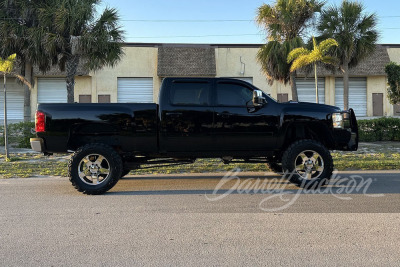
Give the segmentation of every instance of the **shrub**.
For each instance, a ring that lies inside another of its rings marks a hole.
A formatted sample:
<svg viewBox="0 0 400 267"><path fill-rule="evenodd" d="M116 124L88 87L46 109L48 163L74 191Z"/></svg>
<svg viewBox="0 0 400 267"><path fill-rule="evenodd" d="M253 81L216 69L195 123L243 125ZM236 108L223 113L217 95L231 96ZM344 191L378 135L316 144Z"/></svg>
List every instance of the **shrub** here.
<svg viewBox="0 0 400 267"><path fill-rule="evenodd" d="M8 129L9 145L10 143L13 147L24 148L30 148L30 138L36 137L34 136L36 135L32 134L32 130L35 127L33 122L22 122L18 123L10 124L8 125ZM4 125L0 126L0 145L4 146Z"/></svg>
<svg viewBox="0 0 400 267"><path fill-rule="evenodd" d="M387 87L388 93L388 98L391 104L396 104L400 102L400 65L397 64L393 62L390 62L385 68L385 72L387 73L388 79L388 89Z"/></svg>
<svg viewBox="0 0 400 267"><path fill-rule="evenodd" d="M384 117L370 120L358 120L359 136L359 140L362 142L386 141L400 141L400 119L394 118Z"/></svg>

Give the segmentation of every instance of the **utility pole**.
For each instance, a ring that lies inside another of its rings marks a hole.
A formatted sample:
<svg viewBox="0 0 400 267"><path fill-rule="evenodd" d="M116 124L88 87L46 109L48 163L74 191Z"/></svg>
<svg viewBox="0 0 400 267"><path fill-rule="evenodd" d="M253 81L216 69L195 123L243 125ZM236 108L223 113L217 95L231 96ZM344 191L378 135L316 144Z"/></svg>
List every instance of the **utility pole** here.
<svg viewBox="0 0 400 267"><path fill-rule="evenodd" d="M8 161L9 157L8 144L7 127L7 111L6 88L6 74L4 71L4 133L5 145L5 149L6 161Z"/></svg>

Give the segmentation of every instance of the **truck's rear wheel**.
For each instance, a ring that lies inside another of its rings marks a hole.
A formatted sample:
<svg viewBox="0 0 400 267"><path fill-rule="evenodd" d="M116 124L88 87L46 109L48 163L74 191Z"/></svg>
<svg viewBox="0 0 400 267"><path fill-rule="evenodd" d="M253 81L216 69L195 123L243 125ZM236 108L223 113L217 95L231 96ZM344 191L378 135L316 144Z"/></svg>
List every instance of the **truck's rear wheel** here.
<svg viewBox="0 0 400 267"><path fill-rule="evenodd" d="M77 190L86 194L103 194L114 186L120 178L122 173L122 161L117 152L110 147L102 144L89 144L80 148L70 157L68 173L71 183Z"/></svg>
<svg viewBox="0 0 400 267"><path fill-rule="evenodd" d="M294 143L283 153L282 164L284 172L288 174L289 180L299 186L307 188L319 186L326 184L331 178L333 171L333 161L330 152L319 142L312 140L301 140Z"/></svg>

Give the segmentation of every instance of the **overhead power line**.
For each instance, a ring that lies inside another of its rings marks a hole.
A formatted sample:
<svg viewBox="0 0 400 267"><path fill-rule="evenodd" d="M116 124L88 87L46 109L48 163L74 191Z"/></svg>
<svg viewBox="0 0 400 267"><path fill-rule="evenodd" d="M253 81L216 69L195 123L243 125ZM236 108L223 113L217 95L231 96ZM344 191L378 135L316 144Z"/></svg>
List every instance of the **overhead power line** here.
<svg viewBox="0 0 400 267"><path fill-rule="evenodd" d="M254 20L240 20L236 19L228 20L214 19L216 20L211 19L207 20L147 20L129 19L122 19L119 21L136 22L154 22L158 23L171 22L186 22L203 23L222 22L254 22Z"/></svg>
<svg viewBox="0 0 400 267"><path fill-rule="evenodd" d="M222 37L241 36L252 36L263 35L261 34L222 34L218 35L200 35L188 36L184 35L180 36L150 36L144 37L146 36L136 36L126 37L127 39L134 38L156 38L193 38L212 37Z"/></svg>

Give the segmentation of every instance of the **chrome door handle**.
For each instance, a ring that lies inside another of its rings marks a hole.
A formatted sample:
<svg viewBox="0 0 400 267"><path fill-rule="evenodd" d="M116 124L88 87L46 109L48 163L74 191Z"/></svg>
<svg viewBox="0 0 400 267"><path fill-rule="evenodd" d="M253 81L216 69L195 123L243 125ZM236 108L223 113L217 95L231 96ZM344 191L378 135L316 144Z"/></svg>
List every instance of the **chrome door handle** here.
<svg viewBox="0 0 400 267"><path fill-rule="evenodd" d="M183 112L168 112L167 111L166 116L177 117L184 115L181 113Z"/></svg>

